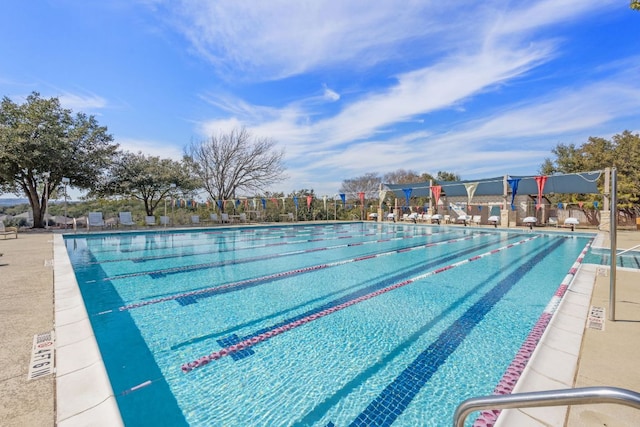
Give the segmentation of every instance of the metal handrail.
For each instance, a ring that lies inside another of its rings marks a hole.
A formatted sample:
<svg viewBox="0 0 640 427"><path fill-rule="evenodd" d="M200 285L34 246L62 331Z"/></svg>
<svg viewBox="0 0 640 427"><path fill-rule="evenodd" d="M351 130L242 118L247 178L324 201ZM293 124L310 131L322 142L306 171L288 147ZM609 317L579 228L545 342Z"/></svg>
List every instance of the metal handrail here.
<svg viewBox="0 0 640 427"><path fill-rule="evenodd" d="M503 409L574 405L609 403L619 404L640 409L640 393L625 389L614 387L586 387L584 388L553 390L502 395L494 395L467 399L458 405L454 414L454 427L463 427L466 419L469 414L475 411L490 409Z"/></svg>
<svg viewBox="0 0 640 427"><path fill-rule="evenodd" d="M627 252L633 251L635 249L640 248L640 244L635 246L621 251L616 254L618 256L623 254Z"/></svg>

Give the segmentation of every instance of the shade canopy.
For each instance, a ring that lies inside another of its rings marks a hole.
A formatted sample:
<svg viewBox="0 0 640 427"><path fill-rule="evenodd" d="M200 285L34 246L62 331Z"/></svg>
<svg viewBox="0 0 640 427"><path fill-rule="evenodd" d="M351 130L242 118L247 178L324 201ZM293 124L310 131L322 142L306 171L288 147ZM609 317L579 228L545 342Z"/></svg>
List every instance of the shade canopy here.
<svg viewBox="0 0 640 427"><path fill-rule="evenodd" d="M598 194L597 181L603 171L594 171L569 174L548 175L544 188L543 194ZM438 182L443 195L450 197L469 197L468 186L476 183L474 196L499 196L504 195L504 176L482 179L451 182L450 181ZM430 197L430 187L429 182L408 184L382 184L385 189L393 192L396 197L406 198L407 190L411 189L411 197ZM510 179L519 179L519 183L517 193L525 195L538 195L538 184L534 176L518 176L506 175Z"/></svg>

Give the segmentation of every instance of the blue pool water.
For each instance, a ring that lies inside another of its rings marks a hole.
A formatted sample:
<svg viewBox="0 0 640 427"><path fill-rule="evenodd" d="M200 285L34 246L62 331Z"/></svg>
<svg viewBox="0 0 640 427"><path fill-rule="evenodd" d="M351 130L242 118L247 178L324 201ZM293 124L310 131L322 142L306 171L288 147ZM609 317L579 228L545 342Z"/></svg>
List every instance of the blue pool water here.
<svg viewBox="0 0 640 427"><path fill-rule="evenodd" d="M616 265L619 267L635 269L640 269L640 251L627 251L616 257ZM591 249L585 258L585 262L610 266L611 264L611 256L610 249Z"/></svg>
<svg viewBox="0 0 640 427"><path fill-rule="evenodd" d="M555 235L458 227L365 223L290 226L65 236L66 245L123 418L127 426L185 425L200 426L250 426L448 425L457 404L468 397L491 394L521 345L591 236L577 234Z"/></svg>

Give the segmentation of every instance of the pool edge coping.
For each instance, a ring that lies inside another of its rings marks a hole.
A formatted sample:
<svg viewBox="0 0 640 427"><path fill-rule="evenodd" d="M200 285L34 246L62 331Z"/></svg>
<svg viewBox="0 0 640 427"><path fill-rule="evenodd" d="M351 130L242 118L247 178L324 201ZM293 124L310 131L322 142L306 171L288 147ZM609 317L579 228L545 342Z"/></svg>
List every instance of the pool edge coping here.
<svg viewBox="0 0 640 427"><path fill-rule="evenodd" d="M54 253L54 325L56 337L56 424L60 427L70 427L86 425L88 421L95 426L124 426L118 406L80 291L64 242L62 234L55 234L53 239Z"/></svg>

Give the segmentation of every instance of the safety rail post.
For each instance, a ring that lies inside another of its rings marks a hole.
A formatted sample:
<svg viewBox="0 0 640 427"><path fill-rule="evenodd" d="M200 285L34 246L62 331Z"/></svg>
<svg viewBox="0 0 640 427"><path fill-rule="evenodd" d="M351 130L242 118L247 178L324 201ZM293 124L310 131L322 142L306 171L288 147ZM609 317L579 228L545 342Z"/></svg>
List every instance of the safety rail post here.
<svg viewBox="0 0 640 427"><path fill-rule="evenodd" d="M550 406L560 406L613 403L640 409L640 393L625 389L614 387L586 387L584 388L552 390L501 395L493 395L468 399L459 404L454 414L454 427L463 427L467 416L475 411L491 409L504 409L527 408Z"/></svg>

